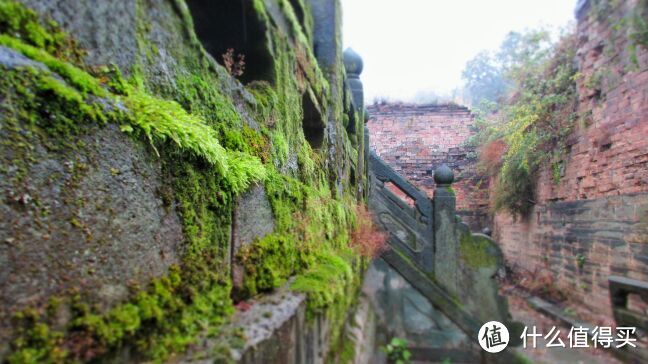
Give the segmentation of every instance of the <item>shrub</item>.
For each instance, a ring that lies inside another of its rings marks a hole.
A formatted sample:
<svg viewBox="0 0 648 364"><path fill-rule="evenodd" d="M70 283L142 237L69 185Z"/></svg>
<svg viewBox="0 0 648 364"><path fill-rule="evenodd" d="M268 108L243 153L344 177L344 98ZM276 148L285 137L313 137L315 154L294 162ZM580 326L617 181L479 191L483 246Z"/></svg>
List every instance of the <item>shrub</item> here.
<svg viewBox="0 0 648 364"><path fill-rule="evenodd" d="M489 174L495 174L501 168L503 161L503 157L507 150L507 146L505 142L501 139L497 139L488 142L480 148L479 153L479 162L482 168Z"/></svg>
<svg viewBox="0 0 648 364"><path fill-rule="evenodd" d="M356 209L356 225L351 235L351 246L363 256L372 258L378 256L388 248L387 242L388 234L380 230L375 225L371 214L364 205L358 205Z"/></svg>
<svg viewBox="0 0 648 364"><path fill-rule="evenodd" d="M411 354L407 347L407 340L395 337L394 337L389 344L381 347L381 350L386 353L387 357L389 363L400 364L405 364L410 363Z"/></svg>
<svg viewBox="0 0 648 364"><path fill-rule="evenodd" d="M229 48L222 56L224 66L228 72L231 76L236 77L240 76L244 73L245 67L245 55L239 54L236 55L236 59L234 56L234 49Z"/></svg>
<svg viewBox="0 0 648 364"><path fill-rule="evenodd" d="M577 74L573 61L576 47L576 36L570 33L549 48L520 45L523 49L531 49L538 54L524 56L511 61L506 74L513 86L510 96L496 107L496 111L478 115L477 125L479 133L469 142L480 145L480 161L487 173L496 178L494 194L494 210L508 210L515 215L526 215L534 203L534 182L541 165L561 160L566 151L566 138L573 131L577 115L576 111L577 97L575 81ZM524 42L544 41L543 37L528 36Z"/></svg>

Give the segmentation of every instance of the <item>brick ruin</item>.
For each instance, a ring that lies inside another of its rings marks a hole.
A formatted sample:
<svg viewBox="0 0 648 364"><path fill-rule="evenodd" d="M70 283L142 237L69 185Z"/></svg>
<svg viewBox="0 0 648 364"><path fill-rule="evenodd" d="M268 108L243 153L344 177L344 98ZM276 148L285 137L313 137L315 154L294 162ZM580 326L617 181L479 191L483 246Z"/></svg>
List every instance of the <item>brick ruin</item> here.
<svg viewBox="0 0 648 364"><path fill-rule="evenodd" d="M494 237L499 241L510 264L531 272L548 274L559 288L571 295L570 299L580 303L590 312L608 316L611 309L607 278L612 274L648 282L648 50L636 47L636 64L632 60L627 36L615 30L611 19L620 19L629 14L636 2L628 1L614 4L607 19L600 19L592 9L590 2L584 2L577 12L577 33L579 41L576 60L581 77L577 81L579 100L578 107L581 115L589 115L585 127L577 128L570 138L568 152L564 158L560 181L555 184L549 167L542 168L536 187L537 204L526 219L516 221L507 214L499 213L494 216Z"/></svg>
<svg viewBox="0 0 648 364"><path fill-rule="evenodd" d="M464 142L476 132L473 127L474 117L466 107L453 105L376 104L368 107L370 118L367 124L370 134L370 147L396 171L400 173L432 198L435 186L433 175L433 170L442 164L447 164L455 173L456 182L452 185L457 197L457 211L473 231L479 231L487 226L488 196L488 180L476 172L476 152L474 148L464 146Z"/></svg>
<svg viewBox="0 0 648 364"><path fill-rule="evenodd" d="M369 107L371 146L384 160L429 194L433 194L434 186L432 170L441 163L447 163L459 177L454 187L457 194L457 206L474 231L487 225L493 229L493 236L500 245L510 267L534 277L546 276L551 285L567 294L570 301L594 318L611 316L608 276L615 275L648 282L648 50L639 46L633 51L625 34L614 29L614 19L626 18L636 5L636 1L614 3L606 20L598 16L590 1L580 2L576 13L579 44L576 60L581 77L577 80L579 113L584 116L585 123L577 128L568 139L568 151L562 162L560 182L555 183L550 166L541 168L535 189L537 202L528 216L516 219L505 212L489 213L489 183L477 172L474 151L462 145L472 133L473 118L467 108L448 105L424 105L382 104Z"/></svg>

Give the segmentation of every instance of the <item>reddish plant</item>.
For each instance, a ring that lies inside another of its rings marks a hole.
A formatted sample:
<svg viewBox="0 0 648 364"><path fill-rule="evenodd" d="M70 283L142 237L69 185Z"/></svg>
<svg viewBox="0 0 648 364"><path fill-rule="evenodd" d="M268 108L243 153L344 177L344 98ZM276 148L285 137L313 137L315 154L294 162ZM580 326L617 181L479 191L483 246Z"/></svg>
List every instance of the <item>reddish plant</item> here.
<svg viewBox="0 0 648 364"><path fill-rule="evenodd" d="M496 139L487 143L481 148L480 153L480 162L485 169L488 174L493 175L497 173L501 166L503 161L503 157L506 151L507 147L505 142L500 139Z"/></svg>
<svg viewBox="0 0 648 364"><path fill-rule="evenodd" d="M234 53L234 48L229 48L222 56L223 60L223 64L226 69L231 76L237 77L242 75L245 69L245 55L237 54L235 60Z"/></svg>
<svg viewBox="0 0 648 364"><path fill-rule="evenodd" d="M375 225L371 214L364 205L359 205L356 209L357 220L355 229L351 232L351 246L363 256L371 258L376 257L386 250L388 249L387 238L388 238L388 234L382 231Z"/></svg>
<svg viewBox="0 0 648 364"><path fill-rule="evenodd" d="M236 310L240 312L245 312L249 310L252 306L249 302L243 301L241 301L235 305Z"/></svg>
<svg viewBox="0 0 648 364"><path fill-rule="evenodd" d="M556 303L568 301L570 299L569 294L569 289L563 287L550 271L546 269L536 269L532 271L516 268L514 268L507 277L509 283L523 290L552 302Z"/></svg>

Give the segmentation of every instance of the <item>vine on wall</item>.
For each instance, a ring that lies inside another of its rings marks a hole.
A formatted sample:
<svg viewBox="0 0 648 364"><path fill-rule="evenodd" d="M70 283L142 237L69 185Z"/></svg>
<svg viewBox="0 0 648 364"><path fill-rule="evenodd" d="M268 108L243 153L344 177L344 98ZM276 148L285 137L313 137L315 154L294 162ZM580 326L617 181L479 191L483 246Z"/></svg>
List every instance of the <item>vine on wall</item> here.
<svg viewBox="0 0 648 364"><path fill-rule="evenodd" d="M535 45L523 44L518 46L533 50L531 54L517 53L523 55L512 59L504 75L512 85L508 97L498 103L482 104L479 111L476 124L480 132L467 142L478 147L480 152L480 164L486 173L496 178L496 185L494 193L494 210L507 210L514 214L526 214L534 203L534 181L539 168L543 163L550 162L559 169L562 158L566 152L566 138L572 131L577 120L576 105L577 99L575 82L577 75L573 60L575 55L576 39L573 34L566 34L557 42L545 47L537 45L548 40L541 31L534 31L524 37L526 43L536 43Z"/></svg>

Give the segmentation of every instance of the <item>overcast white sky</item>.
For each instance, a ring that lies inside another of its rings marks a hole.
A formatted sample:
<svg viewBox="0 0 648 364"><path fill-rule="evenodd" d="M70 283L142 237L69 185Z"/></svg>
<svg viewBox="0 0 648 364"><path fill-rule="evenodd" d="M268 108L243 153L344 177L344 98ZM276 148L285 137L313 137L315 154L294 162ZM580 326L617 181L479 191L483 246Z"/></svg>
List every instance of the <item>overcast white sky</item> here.
<svg viewBox="0 0 648 364"><path fill-rule="evenodd" d="M462 83L461 74L466 62L483 49L496 49L509 31L514 30L519 31L540 26L564 26L574 19L575 0L342 0L344 26L343 30L345 47L351 47L363 57L365 67L361 77L364 84L366 102L371 103L376 96L409 101L419 92L433 91L438 94L448 94Z"/></svg>

